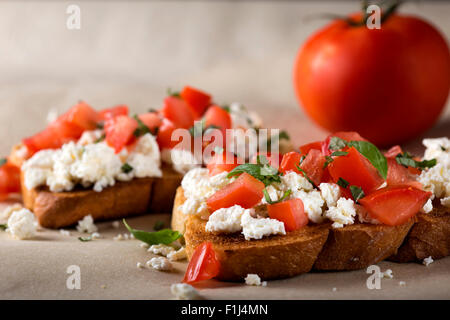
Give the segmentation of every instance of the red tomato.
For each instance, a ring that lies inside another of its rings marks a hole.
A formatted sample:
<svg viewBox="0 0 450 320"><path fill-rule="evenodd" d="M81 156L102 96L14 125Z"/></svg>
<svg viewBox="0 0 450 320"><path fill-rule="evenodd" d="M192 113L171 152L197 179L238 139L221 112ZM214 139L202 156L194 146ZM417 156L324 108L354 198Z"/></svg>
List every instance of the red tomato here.
<svg viewBox="0 0 450 320"><path fill-rule="evenodd" d="M242 173L236 180L217 192L207 199L208 210L212 213L221 208L228 208L235 205L239 205L244 208L251 208L261 201L263 195L264 183L263 183L247 173Z"/></svg>
<svg viewBox="0 0 450 320"><path fill-rule="evenodd" d="M324 167L326 159L320 151L315 149L311 149L304 160L301 162L300 168L305 172L308 177L315 185L319 185L322 180L324 173Z"/></svg>
<svg viewBox="0 0 450 320"><path fill-rule="evenodd" d="M250 163L256 164L257 162L257 157L260 156L265 156L271 166L278 169L280 165L283 158L283 155L279 153L263 152L258 152L254 155L253 155L250 161Z"/></svg>
<svg viewBox="0 0 450 320"><path fill-rule="evenodd" d="M155 129L161 127L162 121L160 117L157 113L153 112L149 112L151 113L147 113L139 115L138 118L149 128L151 132L155 132L157 130Z"/></svg>
<svg viewBox="0 0 450 320"><path fill-rule="evenodd" d="M332 137L337 137L342 139L346 141L368 141L362 137L356 132L348 131L350 132L336 132L330 135L326 138L322 144L322 153L325 155L330 155L333 151L329 149L329 147L330 141Z"/></svg>
<svg viewBox="0 0 450 320"><path fill-rule="evenodd" d="M368 29L364 23L360 26L352 26L344 19L337 19L308 39L299 52L294 67L294 87L299 101L306 112L318 125L332 132L342 130L355 130L377 145L386 146L401 142L414 137L433 125L444 107L450 88L450 59L449 48L443 36L432 25L417 17L393 14L384 21L380 29ZM361 21L361 14L352 15L353 21Z"/></svg>
<svg viewBox="0 0 450 320"><path fill-rule="evenodd" d="M401 165L395 159L389 158L387 160L388 164L388 168L387 181L388 186L395 185L408 185L413 186L419 189L423 189L421 183L417 181L411 173L409 169ZM414 169L416 168L411 168Z"/></svg>
<svg viewBox="0 0 450 320"><path fill-rule="evenodd" d="M64 120L85 130L92 130L96 128L97 124L100 119L99 114L90 106L84 102L81 102L74 106L67 112L60 117L60 120Z"/></svg>
<svg viewBox="0 0 450 320"><path fill-rule="evenodd" d="M299 148L301 155L307 155L308 153L311 149L322 150L323 142L321 141L316 141L318 142L314 142L303 145L299 147Z"/></svg>
<svg viewBox="0 0 450 320"><path fill-rule="evenodd" d="M283 222L285 227L285 231L292 231L297 230L303 227L308 224L308 218L305 212L303 203L301 199L293 199L285 201L279 203L267 205L268 213L270 218L279 220Z"/></svg>
<svg viewBox="0 0 450 320"><path fill-rule="evenodd" d="M213 176L222 172L229 172L239 165L239 164L243 162L238 159L234 154L230 153L228 153L224 151L225 152L215 154L209 161L207 165L207 167L209 171L210 176Z"/></svg>
<svg viewBox="0 0 450 320"><path fill-rule="evenodd" d="M8 162L0 166L0 195L4 196L10 193L20 192L20 168Z"/></svg>
<svg viewBox="0 0 450 320"><path fill-rule="evenodd" d="M180 94L184 101L186 101L191 109L196 119L201 118L207 108L211 103L211 96L208 94L196 89L189 86L185 86Z"/></svg>
<svg viewBox="0 0 450 320"><path fill-rule="evenodd" d="M293 171L297 173L301 173L300 172L297 167L298 166L299 166L302 155L296 152L287 152L283 157L280 166L279 170L284 174L288 172L289 171Z"/></svg>
<svg viewBox="0 0 450 320"><path fill-rule="evenodd" d="M104 129L105 131L105 139L109 146L115 149L116 153L120 152L126 145L134 141L134 132L138 126L138 124L136 120L127 116L122 115L114 118L110 118L105 121Z"/></svg>
<svg viewBox="0 0 450 320"><path fill-rule="evenodd" d="M396 146L391 147L388 151L384 152L384 156L387 158L395 158L399 154L404 153L399 145L394 145Z"/></svg>
<svg viewBox="0 0 450 320"><path fill-rule="evenodd" d="M162 115L166 118L174 123L177 128L181 128L188 129L193 126L194 122L194 116L186 102L180 98L172 96L164 98L164 104L161 110Z"/></svg>
<svg viewBox="0 0 450 320"><path fill-rule="evenodd" d="M161 150L165 148L171 149L175 147L179 142L174 140L172 140L172 134L177 128L174 123L167 119L163 119L157 135L157 141L159 145Z"/></svg>
<svg viewBox="0 0 450 320"><path fill-rule="evenodd" d="M188 283L193 283L214 278L216 276L217 276L220 270L220 263L216 255L211 243L206 241L197 246L190 260L184 277L183 282Z"/></svg>
<svg viewBox="0 0 450 320"><path fill-rule="evenodd" d="M226 130L226 129L230 129L232 126L231 117L229 113L227 111L220 107L216 105L211 105L213 106L209 107L205 114L205 127L211 126L215 126L219 128L222 132L225 138Z"/></svg>
<svg viewBox="0 0 450 320"><path fill-rule="evenodd" d="M353 147L347 149L348 155L335 157L333 162L328 165L329 172L335 184L341 177L352 185L361 187L366 194L367 194L376 189L384 182L383 178L381 177L375 167L372 166L370 162Z"/></svg>
<svg viewBox="0 0 450 320"><path fill-rule="evenodd" d="M397 186L395 187L389 187L380 189L359 200L359 201L368 212L372 218L375 218L384 224L394 226L403 224L416 214L417 214L431 195L431 193L420 190L410 186Z"/></svg>
<svg viewBox="0 0 450 320"><path fill-rule="evenodd" d="M99 117L101 120L105 120L111 117L115 117L121 115L125 115L126 117L129 113L129 111L128 106L124 105L119 105L114 107L101 110L100 112L99 110Z"/></svg>

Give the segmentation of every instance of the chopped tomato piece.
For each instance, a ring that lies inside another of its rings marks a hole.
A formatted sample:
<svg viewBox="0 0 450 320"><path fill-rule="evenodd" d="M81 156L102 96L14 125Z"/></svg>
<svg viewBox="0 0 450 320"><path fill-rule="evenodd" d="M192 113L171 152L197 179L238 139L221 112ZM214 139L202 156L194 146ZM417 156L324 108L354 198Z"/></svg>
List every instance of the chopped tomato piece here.
<svg viewBox="0 0 450 320"><path fill-rule="evenodd" d="M104 129L106 138L105 139L109 146L115 149L116 153L120 152L126 145L134 141L134 132L138 126L138 124L136 120L127 116L122 115L114 118L110 118L105 121Z"/></svg>
<svg viewBox="0 0 450 320"><path fill-rule="evenodd" d="M185 86L181 92L180 95L187 103L191 109L196 119L200 119L211 102L211 96L208 94L196 89L189 86Z"/></svg>
<svg viewBox="0 0 450 320"><path fill-rule="evenodd" d="M307 155L308 153L311 149L322 150L323 142L321 141L316 141L318 142L314 142L303 145L299 147L300 153L303 155Z"/></svg>
<svg viewBox="0 0 450 320"><path fill-rule="evenodd" d="M171 149L175 147L179 142L174 140L172 140L172 134L177 128L174 124L174 123L167 119L163 119L162 122L161 126L159 128L157 136L157 141L159 145L161 150L165 148Z"/></svg>
<svg viewBox="0 0 450 320"><path fill-rule="evenodd" d="M258 152L251 158L250 163L256 164L257 162L257 157L260 156L265 156L271 166L278 169L280 165L283 158L283 155L279 153L263 152Z"/></svg>
<svg viewBox="0 0 450 320"><path fill-rule="evenodd" d="M410 185L415 187L419 189L423 189L421 183L416 180L413 176L409 170L411 168L407 168L401 165L395 159L389 158L387 159L388 165L387 183L389 186L394 185Z"/></svg>
<svg viewBox="0 0 450 320"><path fill-rule="evenodd" d="M20 168L12 164L8 161L0 167L0 195L4 198L10 193L20 192Z"/></svg>
<svg viewBox="0 0 450 320"><path fill-rule="evenodd" d="M263 195L264 183L263 183L247 173L242 173L236 180L217 192L207 199L208 210L212 213L221 208L228 208L235 205L239 205L244 208L251 208L261 201Z"/></svg>
<svg viewBox="0 0 450 320"><path fill-rule="evenodd" d="M101 120L105 120L109 118L113 118L117 116L122 115L128 116L129 112L128 106L124 105L119 105L114 107L101 110L100 112L99 110L99 117Z"/></svg>
<svg viewBox="0 0 450 320"><path fill-rule="evenodd" d="M283 222L285 227L285 231L292 231L297 230L303 227L308 224L308 218L305 212L303 203L301 199L293 199L285 201L279 203L267 205L268 213L270 218L279 220Z"/></svg>
<svg viewBox="0 0 450 320"><path fill-rule="evenodd" d="M359 200L359 201L368 212L372 218L374 218L386 225L394 226L403 224L416 214L417 214L431 195L431 192L426 192L410 186L397 186L393 187L388 187L377 190L374 192Z"/></svg>
<svg viewBox="0 0 450 320"><path fill-rule="evenodd" d="M153 133L157 130L155 129L161 127L162 121L160 117L157 113L153 112L149 112L149 113L142 114L137 117L150 129L150 131Z"/></svg>
<svg viewBox="0 0 450 320"><path fill-rule="evenodd" d="M183 281L185 283L193 283L205 280L211 279L218 275L220 270L220 263L216 255L211 242L206 241L197 246L189 262Z"/></svg>
<svg viewBox="0 0 450 320"><path fill-rule="evenodd" d="M391 147L388 151L384 152L384 156L387 158L394 158L399 154L403 153L402 148L398 145L394 145L396 146Z"/></svg>
<svg viewBox="0 0 450 320"><path fill-rule="evenodd" d="M186 102L180 98L172 96L164 98L164 104L161 110L162 115L169 120L172 121L177 128L181 128L188 129L193 126L194 122L194 116L192 112Z"/></svg>
<svg viewBox="0 0 450 320"><path fill-rule="evenodd" d="M205 127L214 126L219 128L222 131L224 138L226 134L226 129L230 129L232 127L232 123L230 114L225 110L217 105L212 105L214 106L209 107L205 114Z"/></svg>
<svg viewBox="0 0 450 320"><path fill-rule="evenodd" d="M229 172L239 165L239 164L243 162L238 159L234 154L230 153L225 152L217 153L208 161L207 167L209 171L210 176L213 176L222 172Z"/></svg>
<svg viewBox="0 0 450 320"><path fill-rule="evenodd" d="M329 173L336 184L340 177L347 181L351 185L360 186L366 194L368 194L383 184L384 180L379 174L375 167L362 155L353 147L347 149L348 154L347 155L335 157L333 161L328 166Z"/></svg>
<svg viewBox="0 0 450 320"><path fill-rule="evenodd" d="M296 152L289 152L285 154L284 155L281 162L279 170L284 174L288 172L289 171L293 171L297 173L301 173L300 172L297 167L298 166L299 166L302 155Z"/></svg>
<svg viewBox="0 0 450 320"><path fill-rule="evenodd" d="M68 122L81 128L84 130L92 130L96 128L97 124L100 119L99 114L90 106L86 102L81 102L76 105L71 108L71 109L61 116L59 120L63 120Z"/></svg>
<svg viewBox="0 0 450 320"><path fill-rule="evenodd" d="M329 144L332 137L337 137L347 141L367 141L367 140L360 136L359 133L350 131L348 132L336 132L328 136L324 141L324 142L322 146L322 153L325 155L330 155L333 151L329 149Z"/></svg>
<svg viewBox="0 0 450 320"><path fill-rule="evenodd" d="M305 172L307 176L315 185L319 185L324 175L324 165L326 160L321 151L315 149L311 149L305 158L300 165L300 168Z"/></svg>

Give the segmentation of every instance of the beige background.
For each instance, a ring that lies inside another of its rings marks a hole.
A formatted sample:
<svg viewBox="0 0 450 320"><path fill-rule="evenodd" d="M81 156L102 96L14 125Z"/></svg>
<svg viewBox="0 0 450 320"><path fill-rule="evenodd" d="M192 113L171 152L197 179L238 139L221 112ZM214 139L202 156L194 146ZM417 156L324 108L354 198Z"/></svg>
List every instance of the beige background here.
<svg viewBox="0 0 450 320"><path fill-rule="evenodd" d="M220 1L164 2L136 1L63 2L55 1L1 1L0 6L0 140L0 153L6 154L14 143L42 128L49 109L65 110L81 98L98 108L126 102L135 113L158 106L168 87L179 88L185 84L192 84L213 93L217 102L239 101L260 112L269 126L287 128L297 144L324 137L326 133L305 119L295 100L291 82L291 68L298 48L308 35L327 21L310 19L314 15L322 13L344 14L358 9L358 2L281 2L259 1L234 2ZM100 228L104 239L86 243L78 242L75 232L70 239L52 231L41 231L37 240L17 242L0 232L0 298L90 298L137 298L141 299L170 298L169 285L181 280L186 263L177 263L177 273L163 274L153 270L138 270L135 263L147 261L151 257L134 241L115 242L111 239L120 231L111 228L110 223L103 223ZM276 299L345 298L450 298L450 258L435 262L428 268L421 265L381 263L382 271L390 267L394 272L394 279L383 279L381 290L367 290L365 284L367 276L364 271L333 273L313 273L286 280L269 282L268 288L253 288L238 284L227 284L211 281L203 285L201 292L206 298L272 298ZM401 11L423 16L438 26L448 39L450 35L449 2L423 2L405 4ZM70 31L66 28L66 8L70 2L81 6L82 30ZM65 286L67 265L78 264L82 271L82 290L68 290ZM426 136L450 136L450 107L441 120ZM156 219L169 219L168 214L160 217L148 216L130 220L135 227L150 228ZM407 144L408 149L419 150L420 138ZM399 281L406 281L406 287L399 287Z"/></svg>

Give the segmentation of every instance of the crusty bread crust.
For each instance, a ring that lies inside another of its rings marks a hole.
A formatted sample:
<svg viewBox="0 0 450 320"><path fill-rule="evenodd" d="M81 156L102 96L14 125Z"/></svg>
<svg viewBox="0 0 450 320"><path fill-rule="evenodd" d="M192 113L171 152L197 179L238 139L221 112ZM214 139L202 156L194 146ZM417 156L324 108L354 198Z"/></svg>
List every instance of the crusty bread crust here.
<svg viewBox="0 0 450 320"><path fill-rule="evenodd" d="M442 206L438 203L435 203L433 212L426 214L422 213L417 215L417 221L406 238L396 254L390 257L389 260L397 262L403 262L420 261L430 256L436 259L450 255L450 209Z"/></svg>
<svg viewBox="0 0 450 320"><path fill-rule="evenodd" d="M96 192L91 189L78 189L68 192L51 192L46 188L42 187L29 190L24 185L24 175L21 174L22 197L25 207L33 211L41 226L48 228L59 228L72 225L89 214L96 220L114 219L152 212L170 212L172 208L174 195L177 187L181 181L182 176L174 172L171 168L163 167L163 178L148 178L134 179L128 182L118 182L113 186L105 189L101 192ZM152 190L159 190L153 193Z"/></svg>
<svg viewBox="0 0 450 320"><path fill-rule="evenodd" d="M186 200L181 187L177 190L172 218L172 228L183 233L186 243L186 251L190 259L196 247L205 240L212 243L221 264L221 270L216 279L230 281L240 281L249 273L255 273L264 279L275 279L289 277L313 270L354 270L364 268L377 263L396 253L415 222L414 218L402 225L393 227L384 225L363 224L359 223L336 229L331 228L331 224L309 225L295 232L288 232L286 236L273 236L258 240L246 241L241 234L217 234L206 232L205 227L206 222L195 216L185 216L178 207Z"/></svg>

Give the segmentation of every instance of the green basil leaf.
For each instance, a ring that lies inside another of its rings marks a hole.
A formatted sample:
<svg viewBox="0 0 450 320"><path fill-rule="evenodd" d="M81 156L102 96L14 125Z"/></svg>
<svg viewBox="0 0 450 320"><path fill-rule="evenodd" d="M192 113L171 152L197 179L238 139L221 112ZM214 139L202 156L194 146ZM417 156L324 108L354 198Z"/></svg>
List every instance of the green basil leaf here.
<svg viewBox="0 0 450 320"><path fill-rule="evenodd" d="M79 240L82 242L88 242L93 240L92 236L88 236L90 237L78 237L78 241Z"/></svg>
<svg viewBox="0 0 450 320"><path fill-rule="evenodd" d="M377 169L380 175L383 179L387 179L387 172L388 168L387 161L385 157L376 146L369 142L365 141L350 141L347 146L354 147L359 151L364 157L368 159L371 164Z"/></svg>
<svg viewBox="0 0 450 320"><path fill-rule="evenodd" d="M153 232L148 232L134 229L130 227L127 223L125 219L123 219L123 223L131 234L137 239L146 243L150 245L159 244L166 244L166 245L170 244L178 239L182 236L178 231L174 231L170 229L163 229L159 231Z"/></svg>
<svg viewBox="0 0 450 320"><path fill-rule="evenodd" d="M332 162L333 162L334 159L330 156L325 156L326 161L325 162L323 166L323 170L324 169Z"/></svg>
<svg viewBox="0 0 450 320"><path fill-rule="evenodd" d="M300 167L299 165L296 166L297 168L303 175L313 187L313 188L317 188L317 187L314 182L310 179L306 172L301 168Z"/></svg>
<svg viewBox="0 0 450 320"><path fill-rule="evenodd" d="M256 164L246 163L247 164L242 164L234 168L227 176L229 178L234 177L232 176L238 175L244 172L251 175L255 178L263 182L266 186L272 183L281 181L280 179L278 170L267 165Z"/></svg>
<svg viewBox="0 0 450 320"><path fill-rule="evenodd" d="M339 150L347 146L347 142L344 140L340 138L336 137L331 137L329 144L329 150Z"/></svg>
<svg viewBox="0 0 450 320"><path fill-rule="evenodd" d="M230 113L230 106L228 105L224 105L220 107L226 111L226 112Z"/></svg>
<svg viewBox="0 0 450 320"><path fill-rule="evenodd" d="M133 169L133 167L127 163L124 163L121 168L122 172L127 173L131 172Z"/></svg>
<svg viewBox="0 0 450 320"><path fill-rule="evenodd" d="M283 201L288 197L289 197L292 192L289 188L286 192L285 190L285 192L281 198L275 201L272 201L272 200L266 189L263 190L263 191L265 199L268 204L274 204L279 203Z"/></svg>
<svg viewBox="0 0 450 320"><path fill-rule="evenodd" d="M340 177L337 182L338 185L345 189L348 187L349 183L349 182L344 179L341 177Z"/></svg>
<svg viewBox="0 0 450 320"><path fill-rule="evenodd" d="M336 151L332 153L331 156L344 156L348 154L348 152L342 151Z"/></svg>
<svg viewBox="0 0 450 320"><path fill-rule="evenodd" d="M147 133L151 133L150 129L141 121L137 115L134 115L133 118L137 121L138 125L138 126L133 133L135 137L140 137L146 134Z"/></svg>
<svg viewBox="0 0 450 320"><path fill-rule="evenodd" d="M406 152L403 153L398 155L397 154L396 159L397 163L406 167L411 167L421 169L430 168L436 165L437 162L436 159L427 160L419 161L414 160L410 154Z"/></svg>
<svg viewBox="0 0 450 320"><path fill-rule="evenodd" d="M365 196L364 192L361 187L356 186L352 185L351 187L350 185L350 190L355 202L357 203L359 200Z"/></svg>

